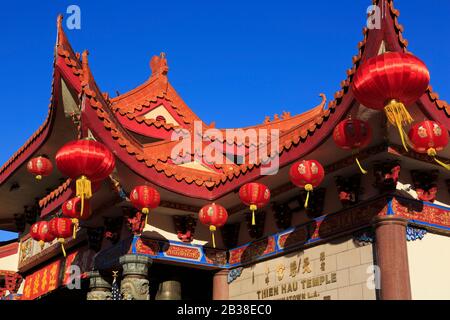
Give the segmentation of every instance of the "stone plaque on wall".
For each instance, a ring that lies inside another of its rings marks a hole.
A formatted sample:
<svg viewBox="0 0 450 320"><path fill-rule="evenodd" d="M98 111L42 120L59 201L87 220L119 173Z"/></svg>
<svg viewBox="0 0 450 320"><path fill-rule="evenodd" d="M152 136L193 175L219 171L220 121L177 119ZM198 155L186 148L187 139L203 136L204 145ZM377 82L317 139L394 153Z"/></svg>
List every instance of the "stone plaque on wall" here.
<svg viewBox="0 0 450 320"><path fill-rule="evenodd" d="M292 253L243 268L239 276L233 279L230 284L230 299L281 300L345 300L352 299L363 300L376 299L373 270L373 250L371 244L361 247L356 246L351 237L345 237L329 243Z"/></svg>

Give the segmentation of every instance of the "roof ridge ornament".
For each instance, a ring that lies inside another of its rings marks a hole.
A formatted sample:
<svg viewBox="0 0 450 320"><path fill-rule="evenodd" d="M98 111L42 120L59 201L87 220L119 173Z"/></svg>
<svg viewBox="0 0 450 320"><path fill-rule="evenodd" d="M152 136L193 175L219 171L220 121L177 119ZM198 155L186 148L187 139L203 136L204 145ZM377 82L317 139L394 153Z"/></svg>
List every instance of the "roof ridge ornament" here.
<svg viewBox="0 0 450 320"><path fill-rule="evenodd" d="M62 24L63 20L63 15L61 14L60 13L57 17L57 46L64 46L64 44L68 42L68 41L64 32Z"/></svg>
<svg viewBox="0 0 450 320"><path fill-rule="evenodd" d="M156 55L152 57L151 61L150 62L150 66L152 74L150 75L154 76L161 75L166 76L169 70L167 62L166 55L164 52L161 52L159 56Z"/></svg>
<svg viewBox="0 0 450 320"><path fill-rule="evenodd" d="M82 65L83 77L83 81L86 85L87 84L90 82L90 74L88 58L89 52L88 50L84 50L82 54Z"/></svg>

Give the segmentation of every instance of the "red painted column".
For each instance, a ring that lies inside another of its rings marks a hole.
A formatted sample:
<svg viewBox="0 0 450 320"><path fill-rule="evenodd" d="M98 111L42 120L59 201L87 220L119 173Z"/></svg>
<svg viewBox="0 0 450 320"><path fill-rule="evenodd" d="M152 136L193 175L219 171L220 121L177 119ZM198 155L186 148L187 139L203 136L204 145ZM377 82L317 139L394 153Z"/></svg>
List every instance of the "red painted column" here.
<svg viewBox="0 0 450 320"><path fill-rule="evenodd" d="M373 222L375 229L376 262L380 269L380 298L383 300L411 300L411 292L407 250L406 233L407 220L399 217L391 216L381 216L375 218Z"/></svg>
<svg viewBox="0 0 450 320"><path fill-rule="evenodd" d="M213 300L227 300L229 299L229 295L228 274L228 270L224 269L219 271L214 274L213 279Z"/></svg>

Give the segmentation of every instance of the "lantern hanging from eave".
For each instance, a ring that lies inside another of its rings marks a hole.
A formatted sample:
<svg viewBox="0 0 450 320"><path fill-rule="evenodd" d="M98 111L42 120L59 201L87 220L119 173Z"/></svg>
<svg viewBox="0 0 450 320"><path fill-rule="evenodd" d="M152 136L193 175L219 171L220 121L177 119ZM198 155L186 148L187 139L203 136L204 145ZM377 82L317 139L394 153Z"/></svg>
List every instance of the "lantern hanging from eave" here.
<svg viewBox="0 0 450 320"><path fill-rule="evenodd" d="M213 245L214 249L216 247L215 240L214 232L219 228L223 226L227 222L228 216L227 210L222 206L218 204L212 203L213 204L208 204L201 208L199 212L199 219L201 223L209 227L211 233Z"/></svg>
<svg viewBox="0 0 450 320"><path fill-rule="evenodd" d="M324 178L325 173L323 167L318 161L314 160L304 160L294 163L291 167L289 173L290 179L293 184L300 188L304 188L307 193L306 199L304 205L306 209L308 206L309 196L312 191L321 184Z"/></svg>
<svg viewBox="0 0 450 320"><path fill-rule="evenodd" d="M40 221L33 224L30 229L30 235L32 239L39 242L41 249L42 250L44 246L45 242L50 242L54 240L55 236L51 232L49 227L49 223L46 221Z"/></svg>
<svg viewBox="0 0 450 320"><path fill-rule="evenodd" d="M239 191L239 196L242 202L249 207L252 213L252 225L255 225L255 212L256 210L265 206L269 203L270 199L270 192L269 188L265 185L260 183L252 182L253 183L248 183L242 186Z"/></svg>
<svg viewBox="0 0 450 320"><path fill-rule="evenodd" d="M85 201L83 208L83 211L81 211L81 200L79 197L75 197L64 202L61 208L64 215L72 219L72 223L74 224L73 233L73 238L75 239L80 220L88 220L91 214L90 205L89 201Z"/></svg>
<svg viewBox="0 0 450 320"><path fill-rule="evenodd" d="M65 239L70 237L74 235L73 234L75 226L70 218L53 218L49 223L49 229L50 231L58 241L61 245L61 247L64 257L66 257L66 252L64 247L65 241Z"/></svg>
<svg viewBox="0 0 450 320"><path fill-rule="evenodd" d="M359 168L363 174L367 174L367 171L362 168L361 164L356 155L358 150L365 147L370 143L372 135L372 131L370 126L368 122L362 120L349 118L342 121L336 126L333 132L333 139L336 145L342 149L347 150L351 150L355 156L355 160Z"/></svg>
<svg viewBox="0 0 450 320"><path fill-rule="evenodd" d="M141 185L143 186L138 186L133 189L130 194L130 200L135 208L142 212L146 216L145 220L145 224L149 223L148 222L148 216L150 212L150 209L154 209L158 207L160 203L160 196L159 192L155 189L145 185Z"/></svg>
<svg viewBox="0 0 450 320"><path fill-rule="evenodd" d="M47 158L42 156L38 156L40 157L32 158L27 164L27 170L32 174L35 176L36 180L41 180L43 177L48 176L52 173L53 169L53 165L51 161Z"/></svg>
<svg viewBox="0 0 450 320"><path fill-rule="evenodd" d="M420 122L413 125L410 130L408 135L414 150L419 153L425 153L432 157L435 161L446 169L450 171L450 165L443 162L436 158L438 151L442 151L448 144L449 138L449 134L446 128L437 123L433 121L428 120L426 121Z"/></svg>
<svg viewBox="0 0 450 320"><path fill-rule="evenodd" d="M84 200L92 198L92 191L91 182L98 182L108 177L114 169L115 165L115 159L113 154L102 144L93 140L76 140L68 143L59 150L56 155L56 164L59 170L65 175L76 180L76 196L81 198L81 212L84 212Z"/></svg>
<svg viewBox="0 0 450 320"><path fill-rule="evenodd" d="M352 90L356 99L366 107L378 110L384 109L389 122L397 127L405 150L408 150L407 145L405 132L403 128L406 125L411 124L413 120L406 107L408 107L418 100L425 92L430 82L430 75L426 66L421 60L409 53L393 52L386 52L386 53L370 58L359 66L352 81Z"/></svg>

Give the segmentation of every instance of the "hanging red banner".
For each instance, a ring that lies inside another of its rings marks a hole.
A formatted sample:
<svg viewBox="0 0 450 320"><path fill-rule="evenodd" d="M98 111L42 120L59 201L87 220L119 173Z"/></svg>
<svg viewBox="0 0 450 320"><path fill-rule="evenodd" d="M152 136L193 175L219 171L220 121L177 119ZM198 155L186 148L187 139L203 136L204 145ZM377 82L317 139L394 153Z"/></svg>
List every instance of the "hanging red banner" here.
<svg viewBox="0 0 450 320"><path fill-rule="evenodd" d="M59 276L61 265L61 261L59 260L46 266L30 275L26 277L25 282L23 293L22 300L33 300L56 289L59 285Z"/></svg>

